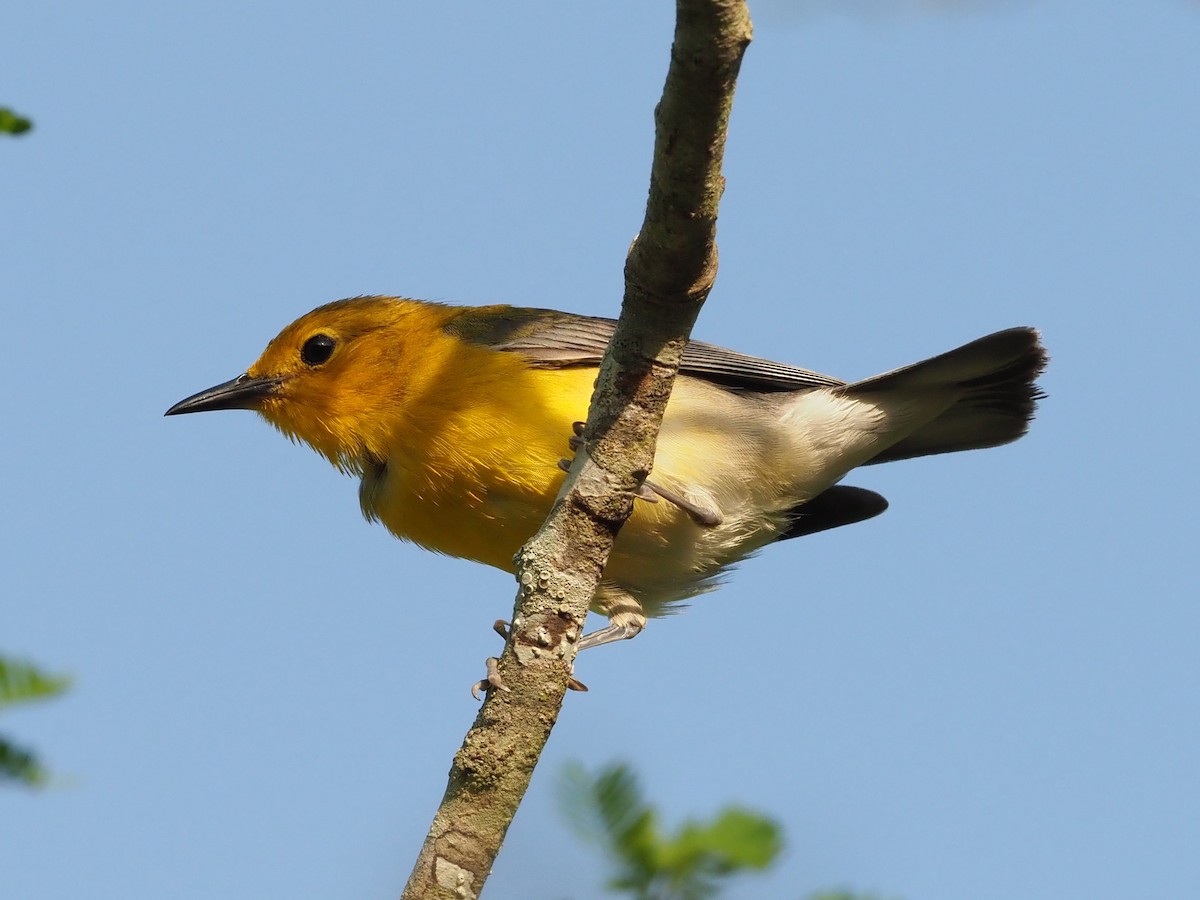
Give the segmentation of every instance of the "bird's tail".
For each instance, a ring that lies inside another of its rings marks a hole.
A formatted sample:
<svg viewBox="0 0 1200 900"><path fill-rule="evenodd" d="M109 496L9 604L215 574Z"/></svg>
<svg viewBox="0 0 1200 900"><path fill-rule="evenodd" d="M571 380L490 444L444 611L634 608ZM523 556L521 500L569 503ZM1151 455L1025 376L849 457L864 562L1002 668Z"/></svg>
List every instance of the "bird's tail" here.
<svg viewBox="0 0 1200 900"><path fill-rule="evenodd" d="M936 418L870 460L871 464L940 453L997 446L1015 440L1025 434L1041 394L1034 382L1045 367L1048 358L1035 329L1023 327L997 332L930 359L839 388L847 395L869 395L876 392L910 392L958 390L958 399Z"/></svg>

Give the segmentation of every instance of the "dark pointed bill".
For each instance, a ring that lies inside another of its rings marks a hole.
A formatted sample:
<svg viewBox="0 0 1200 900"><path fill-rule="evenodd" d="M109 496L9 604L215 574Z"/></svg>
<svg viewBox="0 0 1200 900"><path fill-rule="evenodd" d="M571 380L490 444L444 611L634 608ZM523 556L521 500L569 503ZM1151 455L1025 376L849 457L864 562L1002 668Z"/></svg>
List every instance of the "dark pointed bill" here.
<svg viewBox="0 0 1200 900"><path fill-rule="evenodd" d="M272 394L281 382L280 378L253 378L245 373L236 378L190 396L178 402L165 412L167 416L197 412L232 409L258 409L263 399Z"/></svg>

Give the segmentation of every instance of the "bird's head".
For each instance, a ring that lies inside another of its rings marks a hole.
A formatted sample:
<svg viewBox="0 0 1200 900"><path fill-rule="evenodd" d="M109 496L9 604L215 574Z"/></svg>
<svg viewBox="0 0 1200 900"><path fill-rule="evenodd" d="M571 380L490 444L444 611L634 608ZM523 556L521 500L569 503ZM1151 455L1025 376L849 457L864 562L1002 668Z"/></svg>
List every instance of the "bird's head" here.
<svg viewBox="0 0 1200 900"><path fill-rule="evenodd" d="M437 320L442 307L383 297L360 297L324 305L296 320L271 341L257 361L243 375L186 398L170 408L165 415L228 409L252 409L289 437L304 441L340 468L360 472L368 459L385 459L389 436L398 423L406 400L422 379L405 377L415 375L410 347L428 345L440 332Z"/></svg>

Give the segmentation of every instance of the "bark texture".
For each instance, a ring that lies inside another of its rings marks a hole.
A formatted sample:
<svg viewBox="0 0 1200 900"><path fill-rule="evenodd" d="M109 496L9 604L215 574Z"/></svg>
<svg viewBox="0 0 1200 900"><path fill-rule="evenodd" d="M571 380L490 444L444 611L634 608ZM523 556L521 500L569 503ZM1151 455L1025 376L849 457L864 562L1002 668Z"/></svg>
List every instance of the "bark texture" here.
<svg viewBox="0 0 1200 900"><path fill-rule="evenodd" d="M518 592L510 637L498 667L507 690L491 690L452 765L448 786L403 895L404 900L467 900L478 897L560 710L586 613L618 531L632 510L634 492L651 470L657 435L684 345L717 273L715 226L724 183L721 166L736 77L752 33L749 13L743 0L677 0L676 28L663 96L655 111L656 138L645 220L626 260L623 311L599 374L584 438L560 497L543 527L519 555ZM570 425L564 422L564 449Z"/></svg>

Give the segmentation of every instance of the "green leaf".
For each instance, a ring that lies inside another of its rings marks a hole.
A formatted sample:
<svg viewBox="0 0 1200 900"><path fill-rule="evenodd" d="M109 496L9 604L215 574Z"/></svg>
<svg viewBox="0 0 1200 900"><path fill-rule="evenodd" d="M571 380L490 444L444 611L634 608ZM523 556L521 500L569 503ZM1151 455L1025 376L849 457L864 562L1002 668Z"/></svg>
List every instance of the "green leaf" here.
<svg viewBox="0 0 1200 900"><path fill-rule="evenodd" d="M20 702L29 702L47 699L63 692L69 683L67 678L47 674L30 664L0 657L0 708ZM14 744L0 736L0 782L7 781L20 783L29 786L40 786L47 781L48 776L32 751Z"/></svg>
<svg viewBox="0 0 1200 900"><path fill-rule="evenodd" d="M709 822L686 822L673 837L663 836L656 811L645 799L636 777L627 765L611 764L593 776L576 763L564 769L562 800L568 820L582 836L605 847L617 867L607 886L610 890L630 895L638 900L705 900L719 893L723 879L743 871L764 869L775 860L783 847L780 828L774 821L745 809L727 808Z"/></svg>
<svg viewBox="0 0 1200 900"><path fill-rule="evenodd" d="M636 778L628 767L622 764L611 764L592 777L579 763L571 763L564 768L562 787L560 794L563 810L569 822L581 836L591 841L604 844L614 849L632 834L646 829L643 817L649 808L643 798Z"/></svg>
<svg viewBox="0 0 1200 900"><path fill-rule="evenodd" d="M611 764L593 776L579 763L570 763L563 769L560 799L569 823L587 840L602 845L615 862L615 869L605 885L609 891L624 894L637 900L709 900L719 894L731 876L767 868L776 861L783 848L782 830L774 820L747 809L732 807L724 809L710 821L686 821L672 837L665 836L660 830L657 811L645 799L637 778L626 764ZM807 900L872 900L870 896L838 891L813 893Z"/></svg>
<svg viewBox="0 0 1200 900"><path fill-rule="evenodd" d="M699 851L719 861L721 866L729 871L736 871L740 869L764 869L774 861L782 850L782 837L780 828L774 821L751 811L737 808L727 808L710 825L692 831L690 837Z"/></svg>
<svg viewBox="0 0 1200 900"><path fill-rule="evenodd" d="M0 657L0 708L20 702L29 702L53 697L64 692L69 684L69 679L61 676L52 676L43 672L31 664Z"/></svg>
<svg viewBox="0 0 1200 900"><path fill-rule="evenodd" d="M16 135L24 133L32 129L33 123L27 118L18 115L8 108L0 107L0 133L6 133Z"/></svg>
<svg viewBox="0 0 1200 900"><path fill-rule="evenodd" d="M660 836L655 812L645 801L636 777L627 765L611 764L592 776L577 762L563 768L562 806L568 821L580 835L591 842L602 845L617 865L617 874L607 883L611 889L630 893L639 898L651 896L647 893L661 867L663 843Z"/></svg>
<svg viewBox="0 0 1200 900"><path fill-rule="evenodd" d="M31 751L18 747L0 736L0 780L14 781L32 787L44 785L48 778L47 774Z"/></svg>

